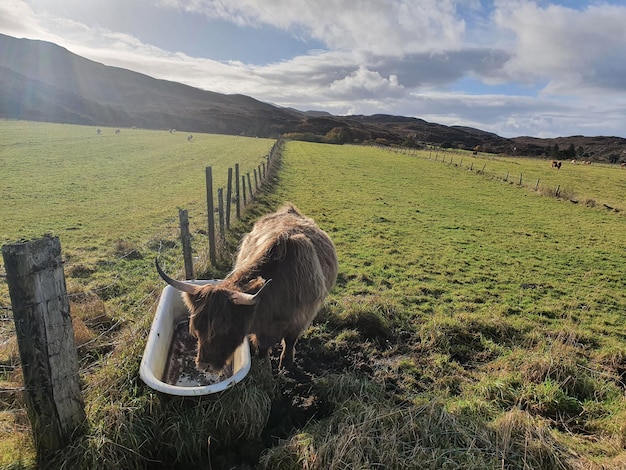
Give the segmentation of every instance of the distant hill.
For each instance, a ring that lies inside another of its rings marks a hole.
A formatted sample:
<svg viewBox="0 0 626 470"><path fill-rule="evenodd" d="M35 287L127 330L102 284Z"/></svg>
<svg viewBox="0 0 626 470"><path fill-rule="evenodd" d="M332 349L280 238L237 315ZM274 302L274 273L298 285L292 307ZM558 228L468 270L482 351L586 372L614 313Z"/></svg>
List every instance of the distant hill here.
<svg viewBox="0 0 626 470"><path fill-rule="evenodd" d="M140 73L101 64L76 55L55 44L38 40L20 39L0 34L0 116L7 118L103 126L152 128L277 138L285 134L293 138L342 143L375 143L416 147L432 144L446 147L472 149L478 146L483 151L512 154L544 156L548 158L570 158L573 145L575 158L603 161L626 161L626 139L614 137L564 137L556 139L540 139L529 137L506 139L495 134L464 126L446 126L411 117L378 114L370 116L335 116L323 111L303 111L271 105L244 95L227 95L199 89L175 82L156 79Z"/></svg>

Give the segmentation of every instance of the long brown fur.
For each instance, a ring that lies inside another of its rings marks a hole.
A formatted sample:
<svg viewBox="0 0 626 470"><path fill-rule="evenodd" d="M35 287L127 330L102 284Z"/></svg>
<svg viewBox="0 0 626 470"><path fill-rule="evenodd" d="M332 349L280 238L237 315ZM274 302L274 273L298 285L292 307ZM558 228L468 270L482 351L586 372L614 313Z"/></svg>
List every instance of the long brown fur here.
<svg viewBox="0 0 626 470"><path fill-rule="evenodd" d="M293 204L289 203L276 212L265 216L255 223L252 230L242 240L233 270L221 284L199 287L196 293L184 293L185 302L191 313L190 330L198 339L198 351L197 364L199 368L219 369L231 360L234 352L245 336L249 335L256 345L261 356L265 356L276 343L282 340L283 348L279 366L289 368L293 365L295 343L317 314L327 294L334 284L338 273L338 264L335 248L328 235L317 226L313 220L302 215ZM255 294L268 280L272 280L254 300L255 305L241 305L233 303L233 294L237 292Z"/></svg>

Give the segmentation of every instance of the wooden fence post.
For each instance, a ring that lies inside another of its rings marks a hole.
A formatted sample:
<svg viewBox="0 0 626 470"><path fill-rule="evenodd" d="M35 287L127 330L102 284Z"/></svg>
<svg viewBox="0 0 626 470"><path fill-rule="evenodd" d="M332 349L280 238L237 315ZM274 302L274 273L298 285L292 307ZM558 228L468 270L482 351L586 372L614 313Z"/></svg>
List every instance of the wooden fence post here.
<svg viewBox="0 0 626 470"><path fill-rule="evenodd" d="M219 225L219 233L221 242L224 243L225 239L224 215L224 207L223 188L218 188L218 203Z"/></svg>
<svg viewBox="0 0 626 470"><path fill-rule="evenodd" d="M216 263L216 249L215 232L214 213L213 190L212 171L212 167L206 167L206 179L207 201L208 227L209 249L209 255L210 261L214 266Z"/></svg>
<svg viewBox="0 0 626 470"><path fill-rule="evenodd" d="M253 171L254 173L255 187L255 191L258 192L259 188L259 186L257 174L257 170L256 167Z"/></svg>
<svg viewBox="0 0 626 470"><path fill-rule="evenodd" d="M521 187L522 183L523 175L524 174L520 173L519 184Z"/></svg>
<svg viewBox="0 0 626 470"><path fill-rule="evenodd" d="M241 210L240 189L239 166L239 164L235 164L235 182L236 204L236 214L238 221L241 217Z"/></svg>
<svg viewBox="0 0 626 470"><path fill-rule="evenodd" d="M194 275L192 254L191 247L191 237L189 229L188 210L179 209L179 215L181 239L185 269L185 273L186 279L193 279Z"/></svg>
<svg viewBox="0 0 626 470"><path fill-rule="evenodd" d="M27 411L32 428L39 466L45 468L49 456L67 445L82 431L85 424L84 403L80 387L78 361L62 263L60 243L58 237L48 236L38 240L4 245L2 251L11 301L24 380Z"/></svg>
<svg viewBox="0 0 626 470"><path fill-rule="evenodd" d="M226 227L230 229L231 202L232 196L232 185L233 171L231 167L228 170L227 192L226 199Z"/></svg>
<svg viewBox="0 0 626 470"><path fill-rule="evenodd" d="M537 191L539 186L540 179L538 177L535 187L535 191Z"/></svg>
<svg viewBox="0 0 626 470"><path fill-rule="evenodd" d="M242 174L241 179L241 185L243 197L243 204L244 206L247 204L246 195L246 191L245 178Z"/></svg>
<svg viewBox="0 0 626 470"><path fill-rule="evenodd" d="M251 181L251 177L249 171L246 175L247 179L249 195L249 198L252 202L253 197L253 193Z"/></svg>

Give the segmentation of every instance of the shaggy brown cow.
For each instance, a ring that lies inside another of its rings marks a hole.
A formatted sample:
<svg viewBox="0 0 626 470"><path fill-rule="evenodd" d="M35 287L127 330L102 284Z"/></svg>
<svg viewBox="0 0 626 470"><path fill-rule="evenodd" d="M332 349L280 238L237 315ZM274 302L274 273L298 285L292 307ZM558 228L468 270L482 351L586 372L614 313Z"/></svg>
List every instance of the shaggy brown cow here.
<svg viewBox="0 0 626 470"><path fill-rule="evenodd" d="M335 248L329 236L317 226L313 220L302 215L295 206L289 203L277 212L263 217L255 223L252 230L242 240L233 271L219 284L201 286L171 279L156 265L160 276L172 286L184 292L183 299L190 312L190 331L198 340L197 368L202 371L218 372L232 360L233 353L248 334L262 357L267 357L270 349L281 340L283 346L279 367L292 368L294 358L294 347L298 339L314 318L337 278L338 266Z"/></svg>
<svg viewBox="0 0 626 470"><path fill-rule="evenodd" d="M561 169L562 162L558 161L552 161L551 166L553 168Z"/></svg>

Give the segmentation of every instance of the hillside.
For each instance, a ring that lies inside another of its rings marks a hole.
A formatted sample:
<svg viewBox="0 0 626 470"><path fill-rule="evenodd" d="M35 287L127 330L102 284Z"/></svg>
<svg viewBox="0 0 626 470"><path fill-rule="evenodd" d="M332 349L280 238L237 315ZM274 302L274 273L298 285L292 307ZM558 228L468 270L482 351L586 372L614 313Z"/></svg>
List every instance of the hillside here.
<svg viewBox="0 0 626 470"><path fill-rule="evenodd" d="M615 162L626 161L626 139L615 137L561 137L557 139L540 139L532 137L503 138L495 134L464 126L446 126L411 117L378 114L370 116L334 116L325 112L311 111L302 112L294 109L279 107L242 95L227 95L204 90L169 81L156 79L140 73L101 64L76 55L55 44L38 40L20 39L0 34L0 116L5 118L117 127L138 127L154 129L178 129L187 131L276 138L283 134L290 134L293 138L344 143L375 143L420 147L430 144L447 147L473 149L477 147L486 152L541 156L563 159L577 158L586 160ZM574 145L574 157L570 154Z"/></svg>

